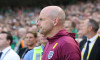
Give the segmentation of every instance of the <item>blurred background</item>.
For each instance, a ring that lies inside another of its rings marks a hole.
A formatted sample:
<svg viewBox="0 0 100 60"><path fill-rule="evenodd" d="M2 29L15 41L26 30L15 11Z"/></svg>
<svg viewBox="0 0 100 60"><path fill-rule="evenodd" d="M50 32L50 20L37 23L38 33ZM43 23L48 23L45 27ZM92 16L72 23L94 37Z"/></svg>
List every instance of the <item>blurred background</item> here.
<svg viewBox="0 0 100 60"><path fill-rule="evenodd" d="M8 7L9 6L13 8L14 7L28 6L34 7L32 6L37 7L43 7L47 5L62 5L75 4L81 2L91 2L89 1L97 3L95 2L98 0L0 0L0 7Z"/></svg>
<svg viewBox="0 0 100 60"><path fill-rule="evenodd" d="M51 5L55 5L59 6L64 9L64 10L66 14L66 20L67 22L65 23L65 27L68 32L76 33L76 41L77 39L79 43L81 37L83 36L81 31L79 31L80 29L80 27L84 27L80 25L82 24L80 23L83 23L85 19L90 18L95 19L100 25L100 0L0 0L0 32L3 31L7 31L12 33L13 37L13 42L11 46L16 52L20 46L20 48L25 48L25 43L22 42L24 41L26 32L31 31L39 32L37 30L37 29L36 25L40 11L43 7ZM99 35L100 33L100 28L98 31Z"/></svg>

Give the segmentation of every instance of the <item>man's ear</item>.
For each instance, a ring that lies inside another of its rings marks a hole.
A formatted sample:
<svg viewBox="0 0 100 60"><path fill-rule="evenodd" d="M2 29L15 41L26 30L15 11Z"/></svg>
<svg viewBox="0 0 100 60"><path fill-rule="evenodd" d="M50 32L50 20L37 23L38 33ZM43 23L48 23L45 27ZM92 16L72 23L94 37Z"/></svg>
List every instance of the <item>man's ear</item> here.
<svg viewBox="0 0 100 60"><path fill-rule="evenodd" d="M93 27L91 26L87 29L89 29L89 31L93 30Z"/></svg>
<svg viewBox="0 0 100 60"><path fill-rule="evenodd" d="M53 21L54 26L55 26L59 23L59 19L57 18L56 17Z"/></svg>
<svg viewBox="0 0 100 60"><path fill-rule="evenodd" d="M7 42L9 45L11 41L10 40L6 40L9 42Z"/></svg>

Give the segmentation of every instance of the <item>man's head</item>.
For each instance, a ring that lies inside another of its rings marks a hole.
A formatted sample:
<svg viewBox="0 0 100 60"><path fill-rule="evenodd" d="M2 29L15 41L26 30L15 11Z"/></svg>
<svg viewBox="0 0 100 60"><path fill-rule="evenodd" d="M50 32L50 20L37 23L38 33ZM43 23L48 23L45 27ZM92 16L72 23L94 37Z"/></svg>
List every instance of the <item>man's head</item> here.
<svg viewBox="0 0 100 60"><path fill-rule="evenodd" d="M12 41L13 41L13 37L12 36L9 32L4 32L4 31L0 33L0 49L3 49L11 45Z"/></svg>
<svg viewBox="0 0 100 60"><path fill-rule="evenodd" d="M67 32L71 32L71 28L72 22L70 21L65 21L64 26L67 31Z"/></svg>
<svg viewBox="0 0 100 60"><path fill-rule="evenodd" d="M65 13L64 12L60 7L56 6L48 6L44 8L43 8L41 12L40 13L38 23L40 33L46 35L50 33L52 32L50 31L53 31L56 26L57 29L57 26L63 26L63 25L65 18Z"/></svg>
<svg viewBox="0 0 100 60"><path fill-rule="evenodd" d="M26 41L26 45L29 46L34 46L36 44L37 40L37 33L29 32L27 32L25 40Z"/></svg>
<svg viewBox="0 0 100 60"><path fill-rule="evenodd" d="M39 34L39 35L38 39L39 37L38 41L44 46L46 45L48 41L46 37L45 38L43 34Z"/></svg>
<svg viewBox="0 0 100 60"><path fill-rule="evenodd" d="M19 28L18 30L18 34L19 38L20 38L24 37L22 36L26 34L26 29L24 28Z"/></svg>
<svg viewBox="0 0 100 60"><path fill-rule="evenodd" d="M87 35L86 36L90 33L97 33L98 29L99 29L99 25L98 24L95 20L91 19L87 19L86 21L85 19L82 29L83 35Z"/></svg>
<svg viewBox="0 0 100 60"><path fill-rule="evenodd" d="M37 25L34 24L33 26L29 28L29 31L33 32L37 32Z"/></svg>

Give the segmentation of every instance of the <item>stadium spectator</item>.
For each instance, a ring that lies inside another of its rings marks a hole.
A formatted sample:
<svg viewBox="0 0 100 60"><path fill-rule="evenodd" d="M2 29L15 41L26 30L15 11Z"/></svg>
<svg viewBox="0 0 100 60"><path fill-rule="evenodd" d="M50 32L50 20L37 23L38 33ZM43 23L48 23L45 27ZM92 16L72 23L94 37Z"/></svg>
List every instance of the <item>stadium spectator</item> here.
<svg viewBox="0 0 100 60"><path fill-rule="evenodd" d="M10 44L11 46L11 44L13 40L12 35L10 33L2 31L0 34L0 60L20 60L20 58L17 54L17 53L12 50Z"/></svg>
<svg viewBox="0 0 100 60"><path fill-rule="evenodd" d="M97 33L97 32L99 28L99 26L97 22L93 19L88 19L86 20L85 21L83 25L85 27L81 27L82 29L83 35L84 35L88 38L86 39L81 41L80 44L81 53L82 59L80 60L96 60L100 59L99 55L100 56L99 52L100 53L99 49L100 51L99 42L100 38L98 34Z"/></svg>
<svg viewBox="0 0 100 60"><path fill-rule="evenodd" d="M26 53L30 50L34 48L37 42L37 32L27 32L25 38L26 45L27 47L21 49L18 53L18 55L19 55L21 59L23 59Z"/></svg>

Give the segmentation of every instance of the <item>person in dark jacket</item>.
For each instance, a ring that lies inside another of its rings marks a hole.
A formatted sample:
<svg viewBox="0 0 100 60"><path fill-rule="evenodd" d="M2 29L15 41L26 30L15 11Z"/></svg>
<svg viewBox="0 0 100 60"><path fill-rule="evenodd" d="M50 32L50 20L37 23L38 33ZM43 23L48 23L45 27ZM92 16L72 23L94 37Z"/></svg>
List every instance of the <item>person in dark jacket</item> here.
<svg viewBox="0 0 100 60"><path fill-rule="evenodd" d="M82 33L83 31L83 35L84 35L88 38L81 41L79 47L80 45L82 59L80 60L100 60L100 38L98 34L97 33L97 32L99 28L99 26L97 22L93 19L87 19L86 21L85 19L83 26L85 26L81 28Z"/></svg>
<svg viewBox="0 0 100 60"><path fill-rule="evenodd" d="M43 55L42 56L42 60L81 60L81 54L80 50L78 46L78 44L75 40L74 37L75 39L75 34L69 33L65 30L63 25L64 25L65 18L65 14L64 12L60 7L56 6L49 6L47 7L46 7L40 12L38 24L39 30L39 32L45 36L46 37L47 37L48 42L45 48L44 49Z"/></svg>
<svg viewBox="0 0 100 60"><path fill-rule="evenodd" d="M27 47L21 49L18 54L19 54L19 55L22 60L27 52L35 47L37 40L37 33L35 32L27 32L26 35L25 39Z"/></svg>

